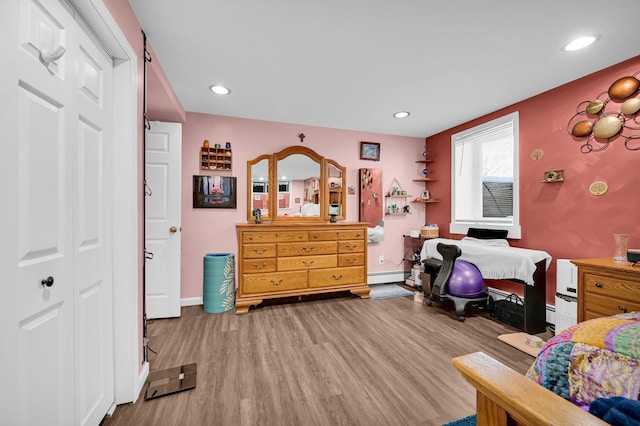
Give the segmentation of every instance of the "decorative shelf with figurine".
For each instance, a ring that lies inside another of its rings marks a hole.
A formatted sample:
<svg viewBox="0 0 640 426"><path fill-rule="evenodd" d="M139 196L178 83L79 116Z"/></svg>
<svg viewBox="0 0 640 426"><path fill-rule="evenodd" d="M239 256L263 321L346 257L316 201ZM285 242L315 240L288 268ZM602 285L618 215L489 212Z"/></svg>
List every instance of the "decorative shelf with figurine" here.
<svg viewBox="0 0 640 426"><path fill-rule="evenodd" d="M385 196L386 204L385 214L391 216L395 215L400 216L411 214L410 207L407 203L407 200L412 198L397 180L394 176L390 186L390 187ZM401 205L394 201L393 199L402 200Z"/></svg>
<svg viewBox="0 0 640 426"><path fill-rule="evenodd" d="M210 145L208 140L205 140L200 150L200 169L207 170L232 171L232 154L231 145L228 141L224 148L219 144L215 144L212 148Z"/></svg>

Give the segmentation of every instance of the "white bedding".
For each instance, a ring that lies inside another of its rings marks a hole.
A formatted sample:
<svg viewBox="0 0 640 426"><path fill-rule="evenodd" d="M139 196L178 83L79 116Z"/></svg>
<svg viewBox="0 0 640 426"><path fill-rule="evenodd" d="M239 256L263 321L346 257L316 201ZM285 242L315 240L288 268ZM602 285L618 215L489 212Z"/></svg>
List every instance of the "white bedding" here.
<svg viewBox="0 0 640 426"><path fill-rule="evenodd" d="M379 225L378 225L374 228L368 227L368 242L371 243L375 243L382 242L384 238L384 228Z"/></svg>
<svg viewBox="0 0 640 426"><path fill-rule="evenodd" d="M437 243L454 244L461 248L462 253L459 259L467 261L476 265L485 279L518 279L530 285L535 285L533 275L536 269L536 263L545 259L545 271L549 267L552 257L544 251L512 247L497 242L506 240L481 240L466 237L462 240L456 240L440 238L425 240L421 252L421 260L428 258L443 259L437 249Z"/></svg>

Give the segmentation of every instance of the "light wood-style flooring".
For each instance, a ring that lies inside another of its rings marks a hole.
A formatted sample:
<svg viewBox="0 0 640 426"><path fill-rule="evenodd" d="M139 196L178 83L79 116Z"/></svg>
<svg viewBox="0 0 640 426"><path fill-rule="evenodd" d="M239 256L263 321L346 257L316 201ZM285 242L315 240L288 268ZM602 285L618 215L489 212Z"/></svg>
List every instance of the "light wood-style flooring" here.
<svg viewBox="0 0 640 426"><path fill-rule="evenodd" d="M412 296L375 300L341 294L312 300L266 303L244 315L236 315L234 311L218 314L206 314L201 305L183 308L181 318L152 321L149 325L149 346L157 354L149 353L151 372L197 362L197 385L195 389L147 401L141 396L136 403L118 406L114 414L103 422L104 426L141 425L439 425L473 414L475 410L475 392L451 364L452 357L481 350L523 374L533 361L532 357L498 340L497 335L519 331L492 318L484 311L469 309L465 323L457 321L452 305L428 306L414 302ZM538 334L547 341L551 333Z"/></svg>

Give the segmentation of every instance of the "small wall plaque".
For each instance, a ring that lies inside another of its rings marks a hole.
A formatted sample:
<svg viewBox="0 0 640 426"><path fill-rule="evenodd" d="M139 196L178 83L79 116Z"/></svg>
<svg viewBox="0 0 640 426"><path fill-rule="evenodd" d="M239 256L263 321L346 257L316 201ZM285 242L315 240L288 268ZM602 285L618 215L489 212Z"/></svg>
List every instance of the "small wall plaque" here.
<svg viewBox="0 0 640 426"><path fill-rule="evenodd" d="M564 170L550 170L546 172L545 173L543 182L547 183L554 182L560 182L564 181Z"/></svg>

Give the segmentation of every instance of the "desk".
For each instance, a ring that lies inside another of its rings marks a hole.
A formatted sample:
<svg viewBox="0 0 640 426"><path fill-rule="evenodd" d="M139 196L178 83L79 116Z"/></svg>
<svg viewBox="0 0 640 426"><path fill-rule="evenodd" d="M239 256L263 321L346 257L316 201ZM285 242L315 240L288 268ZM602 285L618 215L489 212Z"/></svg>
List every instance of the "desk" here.
<svg viewBox="0 0 640 426"><path fill-rule="evenodd" d="M421 261L428 257L442 259L440 254L437 250L437 243L452 244L456 245L461 249L462 253L459 259L475 264L486 279L508 280L524 284L524 331L532 335L546 331L546 273L551 261L551 256L543 251L496 245L491 240L478 240L466 238L462 240L456 240L436 238L424 242L421 252Z"/></svg>

